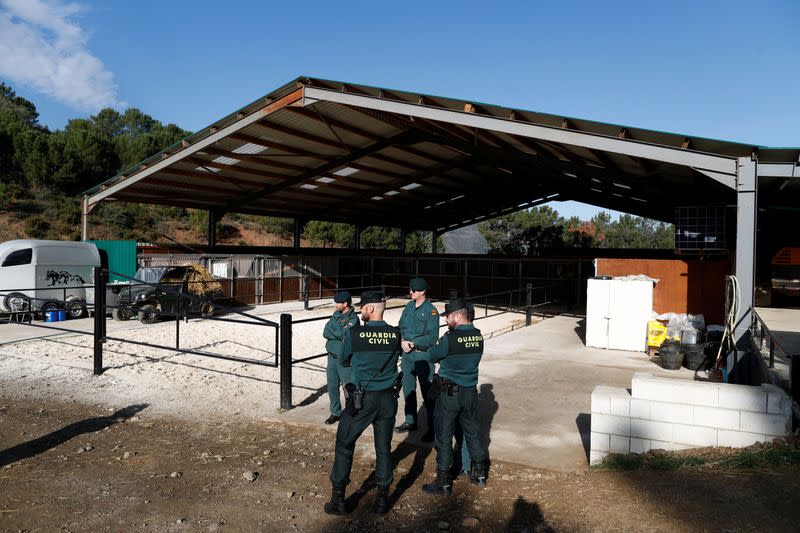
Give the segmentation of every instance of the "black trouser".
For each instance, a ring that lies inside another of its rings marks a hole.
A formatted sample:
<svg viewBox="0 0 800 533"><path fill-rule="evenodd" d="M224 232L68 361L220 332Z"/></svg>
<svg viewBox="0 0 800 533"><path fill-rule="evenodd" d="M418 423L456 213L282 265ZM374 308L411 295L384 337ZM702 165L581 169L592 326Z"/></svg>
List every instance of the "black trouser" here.
<svg viewBox="0 0 800 533"><path fill-rule="evenodd" d="M402 387L404 398L404 406L405 422L414 425L417 421L417 406L416 383L419 379L421 393L426 411L426 416L428 425L427 430L431 431L433 427L433 418L434 402L429 399L429 392L433 375L433 366L429 361L427 352L413 350L408 353L404 353L401 360L401 368L403 372Z"/></svg>
<svg viewBox="0 0 800 533"><path fill-rule="evenodd" d="M486 460L487 454L480 442L477 403L477 387L460 387L450 395L446 390L441 391L437 399L434 414L435 439L434 444L437 454L437 470L449 470L453 464L454 456L452 442L457 419L461 425L472 462L481 462Z"/></svg>
<svg viewBox="0 0 800 533"><path fill-rule="evenodd" d="M369 425L373 425L374 443L376 453L375 470L375 481L378 486L387 487L393 482L391 451L391 438L397 410L397 399L392 388L382 391L367 391L363 398L363 408L353 415L348 408L343 410L337 430L334 462L330 476L334 489L343 490L349 484L355 446L356 441Z"/></svg>

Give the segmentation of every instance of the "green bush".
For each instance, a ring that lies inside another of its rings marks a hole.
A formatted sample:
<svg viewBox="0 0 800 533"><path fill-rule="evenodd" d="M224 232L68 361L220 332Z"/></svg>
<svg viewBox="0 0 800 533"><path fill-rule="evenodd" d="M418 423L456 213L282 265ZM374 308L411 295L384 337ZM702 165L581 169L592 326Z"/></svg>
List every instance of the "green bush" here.
<svg viewBox="0 0 800 533"><path fill-rule="evenodd" d="M40 239L46 238L51 227L50 223L43 215L34 215L26 219L24 229L25 233L29 238Z"/></svg>

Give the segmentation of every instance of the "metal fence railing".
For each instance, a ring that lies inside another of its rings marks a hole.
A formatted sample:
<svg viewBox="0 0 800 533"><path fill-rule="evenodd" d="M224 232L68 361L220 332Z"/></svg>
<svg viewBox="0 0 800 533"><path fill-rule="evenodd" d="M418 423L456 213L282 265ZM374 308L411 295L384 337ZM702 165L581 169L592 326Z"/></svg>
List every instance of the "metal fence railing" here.
<svg viewBox="0 0 800 533"><path fill-rule="evenodd" d="M762 350L766 340L769 352L768 364L769 368L774 368L775 364L775 354L776 350L782 353L789 362L790 370L790 392L792 399L796 402L800 402L800 354L791 353L784 348L763 319L758 313L755 308L751 308L752 321L751 328L752 338L757 339L759 350Z"/></svg>
<svg viewBox="0 0 800 533"><path fill-rule="evenodd" d="M489 317L489 309L505 312L520 311L524 310L526 314L525 326L530 326L532 322L532 311L536 308L552 303L546 299L548 287L542 286L535 289L529 282L525 288L514 289L483 295L464 298L469 301L483 302L485 306L484 317L474 316L473 321ZM292 365L301 363L321 358L327 356L327 351L297 359L293 358L292 345L291 341L293 325L298 324L325 320L329 320L329 316L314 317L294 320L291 314L285 313L280 315L280 335L281 339L280 348L280 403L281 409L287 410L292 408ZM388 300L392 298L386 290L390 288L407 290L407 286L395 285L391 286L383 285L379 287ZM542 300L534 304L534 295L538 292L544 295ZM360 287L341 290L369 289L378 287ZM386 309L395 309L406 306L404 305L387 307ZM503 306L506 296L508 296L508 306ZM440 324L440 330L448 324ZM498 299L502 299L502 304L497 304ZM309 308L307 299L305 309Z"/></svg>

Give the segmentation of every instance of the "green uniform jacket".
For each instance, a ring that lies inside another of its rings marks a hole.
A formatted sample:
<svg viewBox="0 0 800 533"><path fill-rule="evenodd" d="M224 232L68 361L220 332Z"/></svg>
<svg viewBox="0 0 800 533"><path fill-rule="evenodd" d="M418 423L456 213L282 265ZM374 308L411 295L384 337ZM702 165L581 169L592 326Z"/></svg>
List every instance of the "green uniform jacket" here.
<svg viewBox="0 0 800 533"><path fill-rule="evenodd" d="M428 355L431 363L439 362L440 366L439 375L462 387L473 387L477 385L478 377L478 367L483 354L484 342L480 331L470 324L458 325L452 330L443 335L433 347L429 350Z"/></svg>
<svg viewBox="0 0 800 533"><path fill-rule="evenodd" d="M403 311L398 325L401 331L402 339L413 342L416 348L422 350L428 350L435 342L439 335L439 316L438 312L432 303L427 299L417 308L413 300L407 303Z"/></svg>
<svg viewBox="0 0 800 533"><path fill-rule="evenodd" d="M360 323L358 315L351 306L345 314L339 311L335 311L325 326L323 333L323 337L327 339L326 346L327 352L337 358L341 350L342 343L346 330Z"/></svg>
<svg viewBox="0 0 800 533"><path fill-rule="evenodd" d="M347 330L342 345L340 360L344 366L351 365L353 370L353 383L359 386L365 386L365 391L379 391L388 389L395 384L397 377L397 361L401 351L399 344L400 340L400 333L398 329L382 321L368 321L364 326L356 326Z"/></svg>

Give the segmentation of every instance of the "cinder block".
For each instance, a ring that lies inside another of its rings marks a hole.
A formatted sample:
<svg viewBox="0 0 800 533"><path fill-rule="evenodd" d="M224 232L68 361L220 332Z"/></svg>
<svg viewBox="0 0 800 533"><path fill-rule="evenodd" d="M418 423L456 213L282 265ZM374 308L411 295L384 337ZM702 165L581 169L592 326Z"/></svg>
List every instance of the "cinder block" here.
<svg viewBox="0 0 800 533"><path fill-rule="evenodd" d="M710 383L694 382L681 382L673 385L673 397L672 401L695 406L724 407L719 401L719 385Z"/></svg>
<svg viewBox="0 0 800 533"><path fill-rule="evenodd" d="M651 406L652 402L648 400L632 398L630 402L630 418L646 419L644 420L650 419Z"/></svg>
<svg viewBox="0 0 800 533"><path fill-rule="evenodd" d="M648 439L642 439L631 437L630 442L630 453L645 453L651 449L651 441Z"/></svg>
<svg viewBox="0 0 800 533"><path fill-rule="evenodd" d="M617 416L630 417L630 404L631 398L626 389L622 389L622 393L617 392L611 395L611 415Z"/></svg>
<svg viewBox="0 0 800 533"><path fill-rule="evenodd" d="M740 430L740 411L736 410L729 410L721 408L706 407L694 406L693 413L692 423L699 426L712 427L721 429Z"/></svg>
<svg viewBox="0 0 800 533"><path fill-rule="evenodd" d="M610 451L610 435L605 433L591 432L590 437L590 449L593 450L608 452Z"/></svg>
<svg viewBox="0 0 800 533"><path fill-rule="evenodd" d="M627 417L618 417L609 415L597 414L593 414L591 418L591 431L595 432L612 434L626 436L630 436L630 431L631 419Z"/></svg>
<svg viewBox="0 0 800 533"><path fill-rule="evenodd" d="M670 423L636 419L630 419L630 436L645 439L664 441L668 442L672 441L673 429L672 424Z"/></svg>
<svg viewBox="0 0 800 533"><path fill-rule="evenodd" d="M675 451L687 449L691 448L690 446L686 446L675 442L669 441L662 441L653 440L651 443L652 449L661 449L671 451Z"/></svg>
<svg viewBox="0 0 800 533"><path fill-rule="evenodd" d="M611 398L610 387L604 386L596 386L591 395L591 414L602 414L611 415Z"/></svg>
<svg viewBox="0 0 800 533"><path fill-rule="evenodd" d="M642 393L649 383L653 378L652 374L640 372L636 372L633 376L631 382L631 394L632 398L643 398Z"/></svg>
<svg viewBox="0 0 800 533"><path fill-rule="evenodd" d="M635 391L633 397L635 398L663 402L673 402L673 387L672 383L661 381L654 379L650 379L645 381L641 381L636 389L631 389Z"/></svg>
<svg viewBox="0 0 800 533"><path fill-rule="evenodd" d="M650 409L650 419L656 421L668 422L686 424L692 424L692 406L676 403L652 402Z"/></svg>
<svg viewBox="0 0 800 533"><path fill-rule="evenodd" d="M717 429L692 425L676 424L673 427L673 441L682 445L695 446L717 446Z"/></svg>
<svg viewBox="0 0 800 533"><path fill-rule="evenodd" d="M718 432L718 446L724 446L740 448L748 446L758 442L763 442L766 440L764 434L748 432L724 430L720 429Z"/></svg>
<svg viewBox="0 0 800 533"><path fill-rule="evenodd" d="M625 436L611 435L611 453L620 454L626 454L630 453L630 437Z"/></svg>
<svg viewBox="0 0 800 533"><path fill-rule="evenodd" d="M590 450L590 465L598 465L602 463L603 459L609 455L609 453L595 450Z"/></svg>
<svg viewBox="0 0 800 533"><path fill-rule="evenodd" d="M721 384L719 387L719 407L727 409L765 413L767 412L767 392L761 387L743 385Z"/></svg>
<svg viewBox="0 0 800 533"><path fill-rule="evenodd" d="M776 435L788 435L791 430L791 417L787 415L767 414L745 412L741 412L741 430L754 433Z"/></svg>
<svg viewBox="0 0 800 533"><path fill-rule="evenodd" d="M777 386L772 384L762 384L762 389L764 389L767 394L767 412L771 414L791 414L792 409L791 404L791 399L784 390Z"/></svg>

